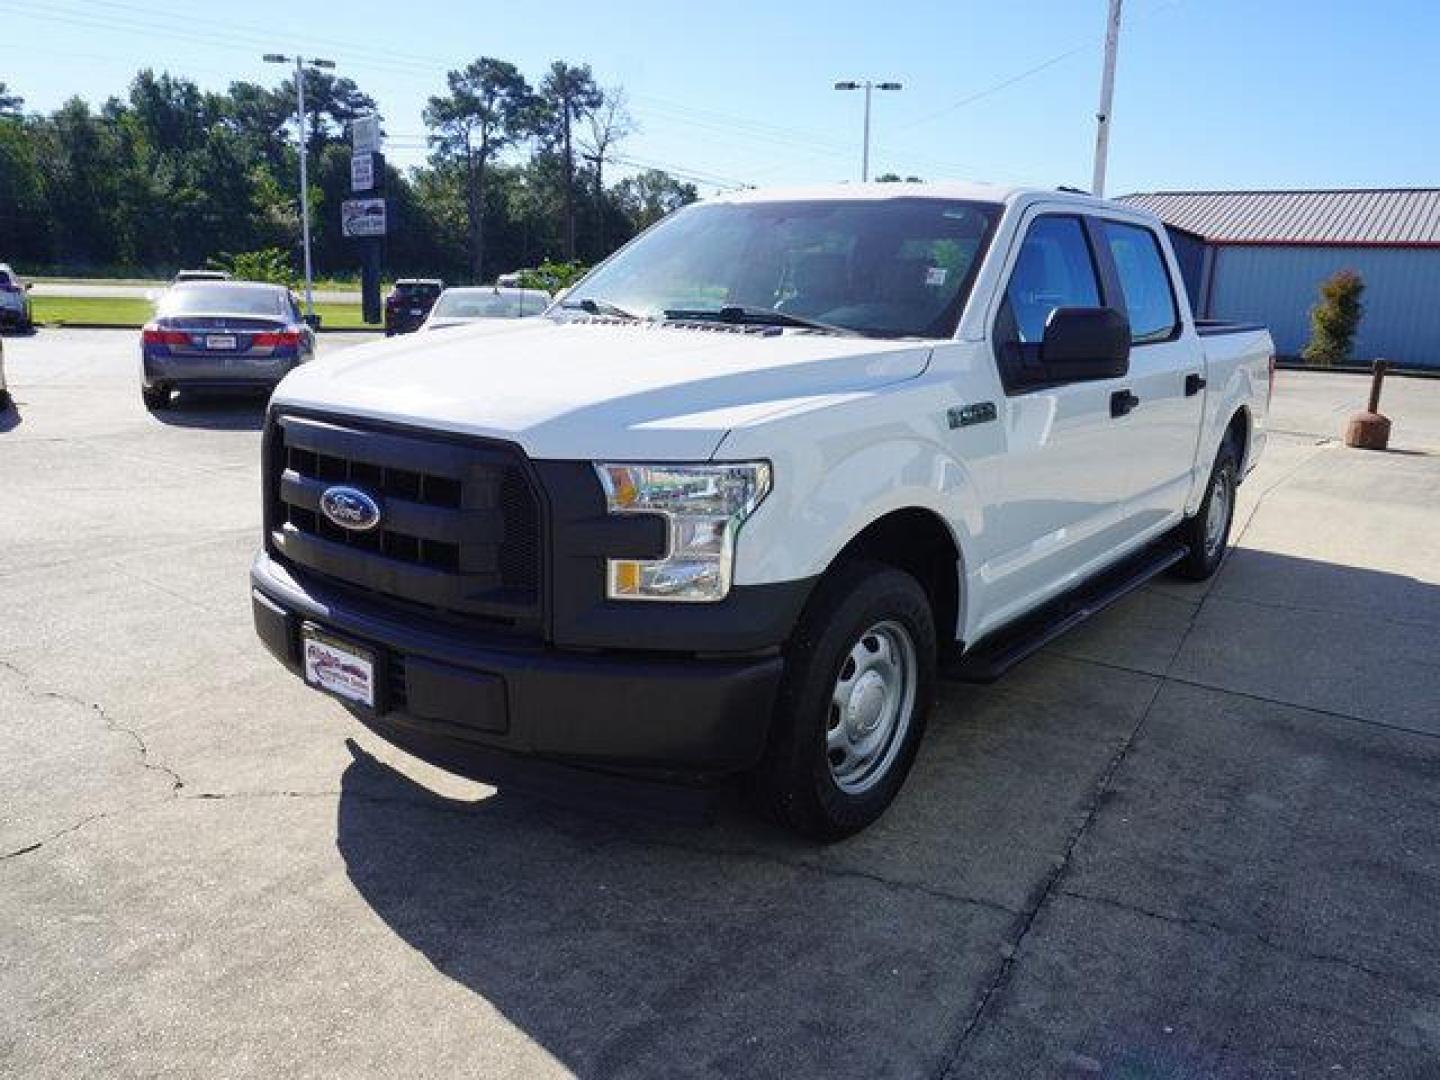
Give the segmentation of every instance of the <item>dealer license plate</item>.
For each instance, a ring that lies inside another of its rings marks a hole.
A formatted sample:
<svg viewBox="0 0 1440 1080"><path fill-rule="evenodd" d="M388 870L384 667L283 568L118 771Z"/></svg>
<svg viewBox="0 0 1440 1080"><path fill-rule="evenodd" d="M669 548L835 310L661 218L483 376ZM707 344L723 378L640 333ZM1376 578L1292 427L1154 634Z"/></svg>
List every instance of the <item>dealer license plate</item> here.
<svg viewBox="0 0 1440 1080"><path fill-rule="evenodd" d="M369 650L340 639L307 624L301 630L304 678L310 685L367 708L375 707L375 669L374 654Z"/></svg>
<svg viewBox="0 0 1440 1080"><path fill-rule="evenodd" d="M237 338L233 335L207 335L205 339L206 348L214 350L234 350L237 346Z"/></svg>

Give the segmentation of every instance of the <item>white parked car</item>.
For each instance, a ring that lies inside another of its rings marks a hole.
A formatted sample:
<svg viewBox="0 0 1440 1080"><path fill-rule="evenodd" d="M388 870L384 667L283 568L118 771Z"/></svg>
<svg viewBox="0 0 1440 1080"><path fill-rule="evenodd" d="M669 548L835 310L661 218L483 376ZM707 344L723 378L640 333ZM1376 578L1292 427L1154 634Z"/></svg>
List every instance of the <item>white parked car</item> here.
<svg viewBox="0 0 1440 1080"><path fill-rule="evenodd" d="M440 295L420 329L435 330L491 319L509 319L538 315L544 312L551 302L550 294L544 290L496 286L448 287Z"/></svg>
<svg viewBox="0 0 1440 1080"><path fill-rule="evenodd" d="M33 329L32 305L29 296L30 284L22 281L8 264L0 263L0 327L8 327L25 331Z"/></svg>
<svg viewBox="0 0 1440 1080"><path fill-rule="evenodd" d="M453 770L484 777L523 758L686 783L744 774L770 813L811 837L841 837L874 822L897 793L914 759L940 674L987 681L1089 613L1166 568L1196 580L1214 573L1225 552L1238 487L1264 447L1273 344L1263 328L1196 324L1163 227L1147 213L1073 192L984 186L879 184L725 196L680 210L596 268L544 316L353 349L288 374L273 396L265 437L265 534L250 577L256 626L267 647L312 685L340 698L395 743Z"/></svg>

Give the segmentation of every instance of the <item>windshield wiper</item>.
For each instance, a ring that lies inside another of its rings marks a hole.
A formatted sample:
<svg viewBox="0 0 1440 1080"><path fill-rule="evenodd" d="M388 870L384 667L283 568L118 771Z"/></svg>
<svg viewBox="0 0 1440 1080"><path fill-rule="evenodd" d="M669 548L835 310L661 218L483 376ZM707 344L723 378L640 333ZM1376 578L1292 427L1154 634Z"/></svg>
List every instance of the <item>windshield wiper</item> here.
<svg viewBox="0 0 1440 1080"><path fill-rule="evenodd" d="M578 299L565 299L560 303L561 308L582 310L590 314L634 320L639 320L638 316L606 300L587 297Z"/></svg>
<svg viewBox="0 0 1440 1080"><path fill-rule="evenodd" d="M837 334L849 335L856 334L853 330L775 309L748 305L726 305L716 309L667 309L664 313L667 319L678 320L715 321L744 325L765 325L804 328Z"/></svg>

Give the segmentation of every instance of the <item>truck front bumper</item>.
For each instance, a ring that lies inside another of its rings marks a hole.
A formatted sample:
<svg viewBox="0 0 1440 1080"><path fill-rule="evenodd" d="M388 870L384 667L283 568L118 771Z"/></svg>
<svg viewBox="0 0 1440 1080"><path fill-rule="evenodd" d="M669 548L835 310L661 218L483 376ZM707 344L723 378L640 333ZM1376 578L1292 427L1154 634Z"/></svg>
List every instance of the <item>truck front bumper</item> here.
<svg viewBox="0 0 1440 1080"><path fill-rule="evenodd" d="M362 720L387 739L435 765L481 780L497 780L519 756L664 779L705 779L741 771L755 764L763 751L783 663L779 655L715 659L614 651L570 652L434 619L401 621L392 609L306 579L261 553L251 569L252 605L257 632L269 650L296 674L302 674L300 634L305 623L373 651L378 672L376 709L358 711Z"/></svg>

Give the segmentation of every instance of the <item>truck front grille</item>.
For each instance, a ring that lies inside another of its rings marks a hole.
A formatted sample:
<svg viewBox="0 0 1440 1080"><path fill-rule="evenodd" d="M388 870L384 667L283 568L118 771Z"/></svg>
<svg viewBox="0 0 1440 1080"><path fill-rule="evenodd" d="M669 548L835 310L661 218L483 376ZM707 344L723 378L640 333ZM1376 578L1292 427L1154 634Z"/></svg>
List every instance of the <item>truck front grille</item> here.
<svg viewBox="0 0 1440 1080"><path fill-rule="evenodd" d="M541 527L539 504L520 451L504 443L450 439L369 426L359 422L287 415L276 416L267 437L267 516L270 542L275 552L295 566L387 597L443 611L515 622L539 617ZM380 507L380 525L362 532L340 527L321 511L321 496L333 485L347 485L367 493Z"/></svg>

